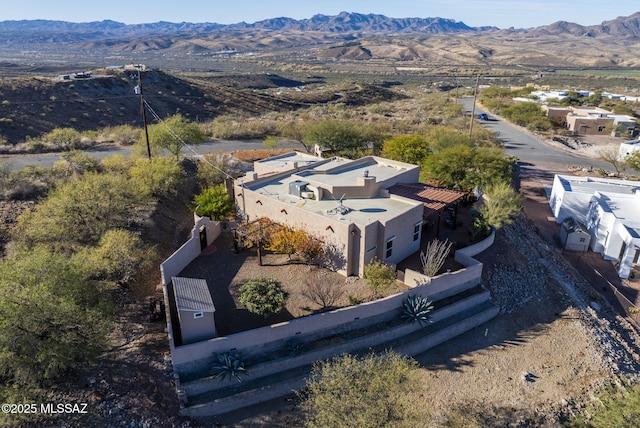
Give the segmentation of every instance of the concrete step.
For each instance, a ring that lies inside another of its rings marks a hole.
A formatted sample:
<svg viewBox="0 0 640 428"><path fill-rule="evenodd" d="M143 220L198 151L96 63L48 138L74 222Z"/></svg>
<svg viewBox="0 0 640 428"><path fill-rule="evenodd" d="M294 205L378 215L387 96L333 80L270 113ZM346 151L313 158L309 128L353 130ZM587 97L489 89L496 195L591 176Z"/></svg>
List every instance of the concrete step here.
<svg viewBox="0 0 640 428"><path fill-rule="evenodd" d="M252 381L258 374L261 378L282 372L283 365L291 369L311 364L316 361L326 359L338 354L361 348L369 348L409 335L422 329L418 324L409 324L401 320L399 316L392 322L388 321L362 329L341 333L323 338L322 343L329 343L320 347L316 347L319 342L308 343L302 351L295 355L273 355L270 360L252 364L248 361L244 362L250 377L246 381ZM461 300L451 299L447 305L435 310L431 314L432 324L467 310L490 300L490 292L478 287L478 291L472 294L465 294ZM179 388L189 397L214 391L238 387L238 381L232 378L223 380L218 379L212 376L205 376L191 381L181 381Z"/></svg>
<svg viewBox="0 0 640 428"><path fill-rule="evenodd" d="M196 418L213 416L231 412L279 397L285 396L305 387L307 377L311 370L313 362L346 352L353 353L367 353L372 349L376 350L393 349L403 354L412 356L423 352L480 325L496 316L499 311L499 307L489 300L484 300L476 303L437 321L426 327L415 329L402 336L397 335L398 331L390 332L391 339L378 342L375 346L363 346L349 341L339 346L330 346L323 350L325 357L315 359L310 363L291 367L289 359L279 360L280 371L243 382L231 387L212 389L202 393L190 396L188 405L180 412L184 415ZM214 379L211 383L218 382Z"/></svg>

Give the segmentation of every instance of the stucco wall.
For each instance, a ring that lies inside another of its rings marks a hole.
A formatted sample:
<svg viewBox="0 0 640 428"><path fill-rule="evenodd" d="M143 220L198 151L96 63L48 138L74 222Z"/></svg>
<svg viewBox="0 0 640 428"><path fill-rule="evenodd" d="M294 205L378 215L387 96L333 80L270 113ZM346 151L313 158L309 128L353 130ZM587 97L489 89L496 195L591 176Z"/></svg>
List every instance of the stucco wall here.
<svg viewBox="0 0 640 428"><path fill-rule="evenodd" d="M168 284L173 276L178 276L181 271L193 260L201 253L201 247L199 233L200 226L206 227L207 245L209 245L221 234L221 227L220 222L210 220L208 217L201 217L194 216L195 224L191 232L191 237L177 250L160 265L162 284L164 285Z"/></svg>
<svg viewBox="0 0 640 428"><path fill-rule="evenodd" d="M172 349L174 369L179 373L197 370L210 360L212 354L231 351L256 353L267 352L275 345L281 345L283 341L299 336L312 337L328 330L337 331L343 326L351 323L351 327L367 324L369 319L379 319L383 317L393 318L400 312L404 301L409 295L420 294L434 299L448 296L481 283L482 264L473 258L473 264L465 269L432 278L429 284L421 280L426 277L409 269L405 275L405 284L415 287L411 290L371 302L293 320L288 322L277 324L224 337L220 337ZM461 256L469 257L485 250L494 242L495 230L489 237L462 252ZM419 285L415 284L418 278Z"/></svg>

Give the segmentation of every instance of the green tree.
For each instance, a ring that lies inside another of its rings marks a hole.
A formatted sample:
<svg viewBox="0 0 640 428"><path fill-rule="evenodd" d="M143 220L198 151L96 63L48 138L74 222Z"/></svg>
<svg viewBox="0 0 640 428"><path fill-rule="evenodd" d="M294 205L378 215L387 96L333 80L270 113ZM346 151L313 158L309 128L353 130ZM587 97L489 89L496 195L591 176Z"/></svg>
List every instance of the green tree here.
<svg viewBox="0 0 640 428"><path fill-rule="evenodd" d="M182 177L182 168L177 160L169 157L155 157L150 160L144 159L137 159L129 171L130 177L136 188L142 196L167 196L176 194L180 182Z"/></svg>
<svg viewBox="0 0 640 428"><path fill-rule="evenodd" d="M152 125L148 127L149 141L154 153L158 154L163 150L167 150L179 159L182 150L186 144L194 145L202 143L206 138L206 134L202 128L198 124L191 122L183 117L179 114L167 118L161 123ZM139 140L141 147L146 145L144 132L142 133Z"/></svg>
<svg viewBox="0 0 640 428"><path fill-rule="evenodd" d="M277 146L279 142L279 138L271 135L266 137L263 141L263 146L270 150L274 150Z"/></svg>
<svg viewBox="0 0 640 428"><path fill-rule="evenodd" d="M53 168L57 174L67 176L74 176L83 174L86 172L98 172L99 168L99 163L97 159L79 150L74 150L61 154L62 160L55 163Z"/></svg>
<svg viewBox="0 0 640 428"><path fill-rule="evenodd" d="M309 127L304 134L304 140L309 144L317 144L331 150L342 151L351 151L361 149L365 146L366 140L359 126L353 122L333 120L325 120Z"/></svg>
<svg viewBox="0 0 640 428"><path fill-rule="evenodd" d="M56 380L79 363L92 360L104 348L109 311L94 282L87 280L82 271L63 255L51 253L40 246L15 258L0 261L0 377L2 385L21 385L25 387L45 386Z"/></svg>
<svg viewBox="0 0 640 428"><path fill-rule="evenodd" d="M376 258L374 258L371 262L364 267L364 278L371 288L373 292L373 297L376 298L379 293L383 292L392 284L396 281L396 273L394 267L381 261Z"/></svg>
<svg viewBox="0 0 640 428"><path fill-rule="evenodd" d="M464 145L464 146L473 147L473 143L468 134L450 126L432 126L427 129L425 136L426 139L429 143L429 145L433 152L437 152L444 149Z"/></svg>
<svg viewBox="0 0 640 428"><path fill-rule="evenodd" d="M472 189L474 185L472 178L467 176L474 170L474 163L475 151L467 145L462 144L444 148L430 156L426 159L422 166L422 173L423 178L435 180L444 185L450 187L457 186L464 189Z"/></svg>
<svg viewBox="0 0 640 428"><path fill-rule="evenodd" d="M158 257L154 250L146 247L141 238L129 231L121 229L113 229L104 233L97 246L84 249L76 254L75 259L78 260L78 265L82 266L90 277L101 280L106 280L121 284L128 284L148 273L156 264Z"/></svg>
<svg viewBox="0 0 640 428"><path fill-rule="evenodd" d="M436 152L425 160L421 173L424 179L435 180L448 187L458 187L463 190L471 190L477 187L482 187L497 181L510 181L512 174L515 158L504 156L501 149L486 147L474 148L463 144L449 147Z"/></svg>
<svg viewBox="0 0 640 428"><path fill-rule="evenodd" d="M627 158L623 158L620 156L618 147L614 146L608 146L601 148L598 152L598 159L608 163L614 168L616 177L619 177L620 173L626 169L628 165Z"/></svg>
<svg viewBox="0 0 640 428"><path fill-rule="evenodd" d="M418 406L411 400L413 393L422 389L419 382L417 364L414 360L391 351L387 351L381 354L370 354L360 358L347 354L339 356L327 361L315 363L307 383L307 395L303 403L310 413L306 425L312 428L345 428L414 427L420 422L425 423L426 411Z"/></svg>
<svg viewBox="0 0 640 428"><path fill-rule="evenodd" d="M485 187L485 198L484 203L479 210L482 219L487 225L492 226L499 230L503 225L512 223L514 215L518 212L522 210L522 196L518 193L506 182L498 182Z"/></svg>
<svg viewBox="0 0 640 428"><path fill-rule="evenodd" d="M240 288L240 302L246 307L249 312L262 315L266 318L270 314L275 314L280 312L285 308L286 302L290 294L285 291L281 283L274 278L259 277L250 280Z"/></svg>
<svg viewBox="0 0 640 428"><path fill-rule="evenodd" d="M534 130L541 129L539 130L550 129L552 126L552 122L544 113L538 104L529 102L521 102L501 109L500 114L514 123L520 126L524 126Z"/></svg>
<svg viewBox="0 0 640 428"><path fill-rule="evenodd" d="M43 136L42 139L47 142L53 144L61 149L69 150L68 149L80 148L81 138L81 134L73 128L56 128Z"/></svg>
<svg viewBox="0 0 640 428"><path fill-rule="evenodd" d="M45 243L58 247L73 247L79 245L91 245L97 243L107 230L128 226L132 209L140 200L140 196L136 195L127 177L118 174L114 175L89 173L71 180L53 190L47 198L32 211L26 211L19 217L17 226L13 236L15 240L31 245L38 243Z"/></svg>
<svg viewBox="0 0 640 428"><path fill-rule="evenodd" d="M221 184L204 189L200 194L195 196L193 203L197 215L202 216L210 216L215 220L223 220L230 216L234 211L234 206L225 186Z"/></svg>
<svg viewBox="0 0 640 428"><path fill-rule="evenodd" d="M416 135L405 135L396 136L384 142L382 152L382 156L389 159L420 165L429 154L430 150L428 141L425 137Z"/></svg>

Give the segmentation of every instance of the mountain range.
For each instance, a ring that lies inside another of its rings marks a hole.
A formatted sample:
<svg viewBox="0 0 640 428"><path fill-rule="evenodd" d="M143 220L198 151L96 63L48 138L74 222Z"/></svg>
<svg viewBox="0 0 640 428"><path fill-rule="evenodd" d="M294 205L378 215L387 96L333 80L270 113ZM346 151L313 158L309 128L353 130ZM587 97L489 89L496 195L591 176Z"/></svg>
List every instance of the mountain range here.
<svg viewBox="0 0 640 428"><path fill-rule="evenodd" d="M66 51L102 53L133 53L154 52L212 54L220 52L250 52L254 54L267 55L304 51L307 57L322 59L354 59L421 60L476 64L494 62L554 65L573 63L584 66L640 66L640 59L637 54L640 43L640 13L605 21L599 25L587 26L561 21L549 25L524 29L468 26L462 22L441 18L392 18L382 15L343 12L335 16L316 15L308 19L276 18L250 23L243 22L227 25L212 23L179 23L163 22L129 25L109 20L85 23L42 20L0 21L0 53L8 51Z"/></svg>

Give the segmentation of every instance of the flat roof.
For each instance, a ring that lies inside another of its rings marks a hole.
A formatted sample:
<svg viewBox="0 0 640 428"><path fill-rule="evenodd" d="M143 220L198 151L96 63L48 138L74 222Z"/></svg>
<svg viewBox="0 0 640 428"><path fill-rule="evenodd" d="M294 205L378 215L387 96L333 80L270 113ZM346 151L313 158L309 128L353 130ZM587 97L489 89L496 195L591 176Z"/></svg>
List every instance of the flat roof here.
<svg viewBox="0 0 640 428"><path fill-rule="evenodd" d="M603 179L592 177L585 177L558 175L558 177L561 181L565 190L576 193L587 193L591 194L597 192L608 195L613 195L617 194L624 195L634 195L636 191L640 191L640 182L624 180Z"/></svg>
<svg viewBox="0 0 640 428"><path fill-rule="evenodd" d="M284 154L263 159L256 161L256 163L263 164L275 169L280 169L286 166L292 167L293 163L297 163L299 168L301 167L323 161L324 159L308 154L300 152L290 152Z"/></svg>
<svg viewBox="0 0 640 428"><path fill-rule="evenodd" d="M215 308L207 284L206 280L194 278L176 277L172 277L172 282L178 310L209 312L215 312Z"/></svg>
<svg viewBox="0 0 640 428"><path fill-rule="evenodd" d="M391 196L379 193L371 197L352 197L335 194L331 195L329 190L335 187L358 187L356 178L366 175L376 178L376 183L389 179L416 166L393 161L385 162L382 158L368 157L353 161L341 158L333 158L304 170L262 179L244 184L246 188L263 196L280 201L316 214L345 222L366 225L377 221L384 223L422 204L401 197ZM289 189L289 184L296 181L300 181L323 188L323 199L319 200L303 198L290 194Z"/></svg>
<svg viewBox="0 0 640 428"><path fill-rule="evenodd" d="M370 157L354 161L345 161L333 160L330 165L324 165L325 168L321 169L311 168L295 174L303 180L307 178L322 186L333 187L355 185L357 177L362 177L366 175L370 177L376 177L376 182L386 181L401 172L408 171L410 168L390 163L383 162Z"/></svg>

